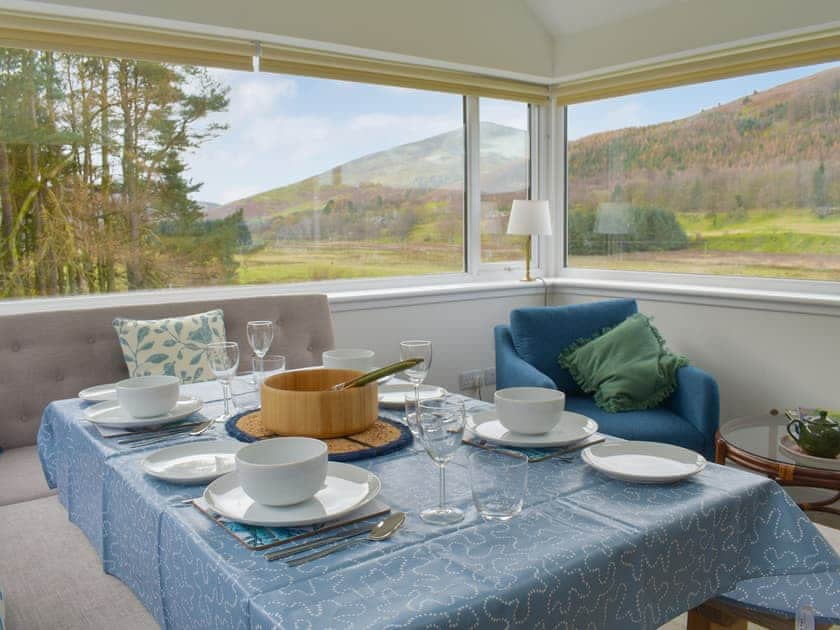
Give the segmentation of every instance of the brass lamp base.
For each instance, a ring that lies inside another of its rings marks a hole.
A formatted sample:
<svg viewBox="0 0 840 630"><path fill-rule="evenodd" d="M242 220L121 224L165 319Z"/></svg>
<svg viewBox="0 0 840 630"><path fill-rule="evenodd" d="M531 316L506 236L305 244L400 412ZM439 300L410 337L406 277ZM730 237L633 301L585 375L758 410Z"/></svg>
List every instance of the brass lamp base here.
<svg viewBox="0 0 840 630"><path fill-rule="evenodd" d="M530 272L530 268L532 245L532 236L528 234L525 247L525 259L526 265L525 276L520 280L523 282L532 282L537 280L531 276Z"/></svg>

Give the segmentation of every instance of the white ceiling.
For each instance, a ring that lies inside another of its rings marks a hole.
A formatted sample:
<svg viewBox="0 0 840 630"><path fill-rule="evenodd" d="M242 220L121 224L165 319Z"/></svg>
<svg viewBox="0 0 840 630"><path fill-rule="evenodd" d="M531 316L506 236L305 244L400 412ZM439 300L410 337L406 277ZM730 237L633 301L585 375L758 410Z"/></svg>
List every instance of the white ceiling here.
<svg viewBox="0 0 840 630"><path fill-rule="evenodd" d="M529 9L552 35L557 36L576 33L658 9L688 0L524 0Z"/></svg>

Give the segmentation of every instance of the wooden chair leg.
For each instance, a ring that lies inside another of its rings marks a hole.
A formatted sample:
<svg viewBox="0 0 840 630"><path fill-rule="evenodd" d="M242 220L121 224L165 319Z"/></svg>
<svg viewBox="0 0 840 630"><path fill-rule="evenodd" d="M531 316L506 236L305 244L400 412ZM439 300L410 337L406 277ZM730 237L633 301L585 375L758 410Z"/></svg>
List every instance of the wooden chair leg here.
<svg viewBox="0 0 840 630"><path fill-rule="evenodd" d="M747 620L742 618L735 618L705 604L688 611L687 620L687 630L747 630Z"/></svg>

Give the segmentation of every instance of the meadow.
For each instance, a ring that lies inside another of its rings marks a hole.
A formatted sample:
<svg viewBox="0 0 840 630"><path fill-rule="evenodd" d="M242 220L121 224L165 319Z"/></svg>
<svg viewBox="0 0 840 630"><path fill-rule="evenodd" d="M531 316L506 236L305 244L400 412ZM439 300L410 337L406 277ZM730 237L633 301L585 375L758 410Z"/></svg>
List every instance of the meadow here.
<svg viewBox="0 0 840 630"><path fill-rule="evenodd" d="M676 213L680 224L690 238L691 244L687 249L663 252L656 251L614 254L609 256L568 256L571 267L646 271L826 280L840 281L840 214L820 218L809 208L796 208L781 210L748 210L738 214L691 212ZM464 266L461 243L444 244L413 240L404 242L356 241L289 242L281 247L267 247L236 258L239 264L236 281L241 284L293 282L370 277L425 275L461 272ZM509 245L496 238L486 259L519 261L521 257L519 242L512 239Z"/></svg>
<svg viewBox="0 0 840 630"><path fill-rule="evenodd" d="M717 213L685 212L677 213L678 222L690 238L691 244L688 249L664 252L656 251L614 254L610 256L569 256L569 265L574 267L665 272L770 277L793 279L840 280L840 213L821 218L809 208L757 209L735 213Z"/></svg>

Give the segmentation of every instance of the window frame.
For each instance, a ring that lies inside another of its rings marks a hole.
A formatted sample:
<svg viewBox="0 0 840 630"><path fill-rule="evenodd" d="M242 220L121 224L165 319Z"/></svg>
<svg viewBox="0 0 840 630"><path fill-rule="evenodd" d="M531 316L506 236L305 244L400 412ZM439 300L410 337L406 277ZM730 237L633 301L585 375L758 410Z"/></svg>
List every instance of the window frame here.
<svg viewBox="0 0 840 630"><path fill-rule="evenodd" d="M562 235L554 242L555 254L559 262L553 276L563 281L569 281L582 286L589 284L604 286L612 284L617 288L625 289L628 284L657 286L670 289L678 293L690 294L697 290L709 289L725 292L734 298L763 294L769 296L776 294L783 298L797 295L806 296L825 296L829 298L840 298L840 280L836 281L732 275L694 274L685 273L581 268L570 266L568 256L568 187L569 183L568 162L568 141L566 131L568 127L568 105L556 105L556 127L563 132L554 135L554 147L557 157L553 162L554 172L563 174L559 179L557 206L562 214Z"/></svg>
<svg viewBox="0 0 840 630"><path fill-rule="evenodd" d="M59 302L69 308L79 308L83 303L98 304L132 303L136 299L142 302L155 297L163 302L179 299L203 299L222 296L298 292L305 290L332 293L353 293L462 285L477 283L503 283L519 279L524 271L524 259L510 262L481 264L480 222L479 135L480 129L479 96L463 94L464 154L464 265L462 270L438 274L385 276L334 280L291 282L270 282L258 284L225 284L163 289L142 289L109 293L89 293L74 295L34 296L0 299L0 313L9 310L17 312L27 304L53 303L60 309ZM529 183L531 192L546 189L545 177L550 171L545 151L536 149L548 145L537 141L535 121L542 121L551 106L549 100L542 104L529 104L529 142L531 147ZM535 275L545 275L546 252L551 250L545 238L535 240L532 256L532 270Z"/></svg>

